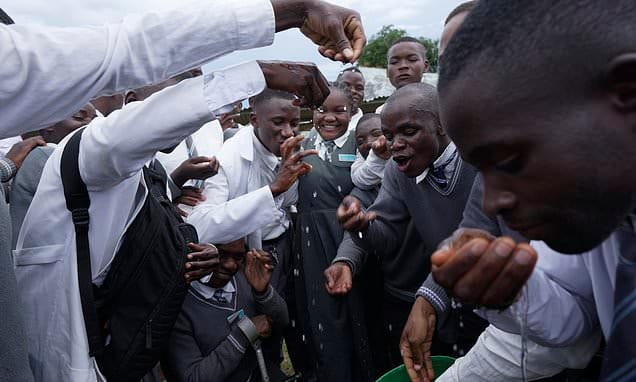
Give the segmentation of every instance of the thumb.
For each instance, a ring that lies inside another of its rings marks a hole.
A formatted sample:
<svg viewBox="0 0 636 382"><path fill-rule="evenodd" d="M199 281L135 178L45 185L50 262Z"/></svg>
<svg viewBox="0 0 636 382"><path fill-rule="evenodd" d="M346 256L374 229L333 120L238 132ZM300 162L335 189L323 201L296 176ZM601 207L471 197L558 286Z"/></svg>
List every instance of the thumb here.
<svg viewBox="0 0 636 382"><path fill-rule="evenodd" d="M339 21L337 21L334 27L330 28L331 32L331 39L335 42L337 47L341 54L345 57L347 61L351 61L353 57L353 50L349 41L345 33L343 24Z"/></svg>
<svg viewBox="0 0 636 382"><path fill-rule="evenodd" d="M210 160L210 158L203 156L198 156L189 159L190 163L196 164L200 163L209 162Z"/></svg>

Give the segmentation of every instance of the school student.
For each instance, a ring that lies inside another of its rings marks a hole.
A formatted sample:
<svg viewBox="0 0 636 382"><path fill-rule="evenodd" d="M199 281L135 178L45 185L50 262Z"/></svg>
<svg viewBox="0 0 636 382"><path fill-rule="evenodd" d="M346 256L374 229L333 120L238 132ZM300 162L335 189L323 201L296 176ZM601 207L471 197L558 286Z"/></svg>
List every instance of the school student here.
<svg viewBox="0 0 636 382"><path fill-rule="evenodd" d="M390 309L385 309L389 319L395 323L392 351L398 352L399 336L408 316L415 292L423 278L422 270L430 269L430 257L439 243L457 228L472 186L476 171L461 159L454 144L447 135L439 120L437 93L433 86L425 84L410 84L396 91L388 100L382 114L382 130L390 145L393 159L388 165L379 195L372 206L363 212L360 202L354 197L345 199L338 210L338 220L350 234L351 240L349 246L353 255L359 254L358 247L368 252L375 253L393 264L393 270L384 276L391 293L385 293L385 300ZM470 348L485 327L485 322L472 313L468 307L458 307L436 343L436 351L449 355L462 355ZM352 284L352 273L360 269L364 259L357 256L348 256L349 251L341 247L336 262L325 272L327 276L327 289L334 293L347 293ZM395 257L403 242L410 221L422 240L423 251L416 254L406 253L404 258ZM409 296L406 300L394 294ZM420 105L413 109L412 104Z"/></svg>
<svg viewBox="0 0 636 382"><path fill-rule="evenodd" d="M362 117L364 113L361 108L363 101L364 103L365 87L365 80L364 76L357 66L353 66L343 70L338 76L335 82L336 85L342 84L350 89L352 98L354 102L352 108L351 115L352 115L349 127L350 130L355 130L359 121Z"/></svg>
<svg viewBox="0 0 636 382"><path fill-rule="evenodd" d="M288 323L288 314L285 302L270 284L273 268L273 261L270 253L256 249L247 251L245 241L240 239L224 244L217 244L220 260L218 268L207 280L196 281L192 283L178 319L172 331L167 349L162 359L162 368L169 381L242 382L252 380L256 381L262 378L254 346L259 346L276 332L280 333ZM282 381L284 377L280 370L280 359L265 351L264 357L267 374L271 381Z"/></svg>
<svg viewBox="0 0 636 382"><path fill-rule="evenodd" d="M596 303L596 314L607 342L601 379L608 381L629 381L636 373L636 343L632 334L634 322L633 271L636 237L633 214L636 176L630 158L634 155L633 118L633 94L626 90L633 86L634 46L631 34L634 7L630 1L617 1L609 6L589 1L575 8L546 1L527 3L522 1L498 2L480 1L454 36L444 54L439 85L444 122L466 160L477 166L484 174L484 211L490 215L500 214L508 225L532 240L541 240L557 252L581 255L576 280L581 292ZM435 280L460 299L498 309L485 311L485 316L498 327L512 329L509 305L518 300L529 305L528 330L529 337L551 344L568 344L590 333L590 317L580 300L560 298L568 283L550 278L535 268L537 253L523 244L511 244L508 238L500 238L491 242L475 238L455 250L438 252L433 258ZM588 65L580 67L571 63L594 51L595 55ZM551 42L549 55L532 43L538 39ZM507 17L521 11L525 16L522 22L512 21ZM538 73L549 62L557 70ZM499 55L488 54L493 50L503 46ZM527 280L527 290L520 291ZM480 73L478 80L472 73Z"/></svg>

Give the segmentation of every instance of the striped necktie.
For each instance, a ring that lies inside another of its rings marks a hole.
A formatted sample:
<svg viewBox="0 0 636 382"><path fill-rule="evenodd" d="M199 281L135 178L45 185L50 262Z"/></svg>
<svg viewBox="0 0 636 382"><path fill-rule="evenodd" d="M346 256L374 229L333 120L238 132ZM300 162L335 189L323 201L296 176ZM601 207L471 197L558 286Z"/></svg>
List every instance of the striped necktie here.
<svg viewBox="0 0 636 382"><path fill-rule="evenodd" d="M336 145L334 141L324 141L323 144L325 147L325 160L328 162L332 162L332 157L335 150Z"/></svg>
<svg viewBox="0 0 636 382"><path fill-rule="evenodd" d="M619 259L616 272L616 277L614 301L614 317L609 340L605 352L605 359L600 380L604 382L619 382L636 381L636 234L632 226L626 227L621 226L615 233L618 242L619 254Z"/></svg>
<svg viewBox="0 0 636 382"><path fill-rule="evenodd" d="M449 183L452 178L452 174L448 179L446 176L446 169L457 157L457 151L454 151L450 158L440 165L436 167L432 165L429 169L429 173L432 180L443 189L446 189Z"/></svg>

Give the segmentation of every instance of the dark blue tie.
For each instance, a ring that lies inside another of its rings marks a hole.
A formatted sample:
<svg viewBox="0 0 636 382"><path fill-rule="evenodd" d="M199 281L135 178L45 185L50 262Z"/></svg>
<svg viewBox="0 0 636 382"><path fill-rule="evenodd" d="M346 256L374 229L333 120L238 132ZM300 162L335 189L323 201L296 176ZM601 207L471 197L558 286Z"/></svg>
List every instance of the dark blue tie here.
<svg viewBox="0 0 636 382"><path fill-rule="evenodd" d="M457 155L457 150L450 157L450 158L440 165L438 166L431 165L429 169L429 174L432 180L443 189L447 187L450 181L446 176L446 168L456 159Z"/></svg>
<svg viewBox="0 0 636 382"><path fill-rule="evenodd" d="M619 382L636 381L636 234L631 226L619 227L615 234L618 240L619 258L616 274L615 293L614 299L615 305L613 322L609 340L605 352L605 359L602 370L601 381L606 382Z"/></svg>
<svg viewBox="0 0 636 382"><path fill-rule="evenodd" d="M216 289L213 294L213 297L218 303L227 304L228 302L227 298L224 295L224 291L221 289Z"/></svg>

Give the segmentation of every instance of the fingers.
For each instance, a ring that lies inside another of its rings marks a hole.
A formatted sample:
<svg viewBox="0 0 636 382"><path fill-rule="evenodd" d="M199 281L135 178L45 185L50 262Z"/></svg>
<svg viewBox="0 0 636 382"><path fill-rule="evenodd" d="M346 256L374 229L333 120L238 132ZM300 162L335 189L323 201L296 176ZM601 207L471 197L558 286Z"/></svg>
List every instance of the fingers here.
<svg viewBox="0 0 636 382"><path fill-rule="evenodd" d="M412 354L410 343L405 335L403 333L400 343L400 351L405 368L409 377L412 382L420 382L424 379L420 378L421 374L421 367L419 364L416 370L416 362L415 364L413 353Z"/></svg>
<svg viewBox="0 0 636 382"><path fill-rule="evenodd" d="M190 260L217 258L219 253L217 248L213 245L206 244L188 243L188 246L192 252L188 254L187 258Z"/></svg>
<svg viewBox="0 0 636 382"><path fill-rule="evenodd" d="M180 196L176 201L178 204L182 204L193 207L199 204L200 200L199 198L187 196Z"/></svg>
<svg viewBox="0 0 636 382"><path fill-rule="evenodd" d="M280 146L281 150L281 154L284 162L298 149L300 144L305 138L301 135L291 137L285 140Z"/></svg>
<svg viewBox="0 0 636 382"><path fill-rule="evenodd" d="M358 16L352 16L348 17L345 23L345 32L349 38L351 42L353 50L352 56L348 58L349 62L353 63L359 59L362 54L367 41L363 26L361 19L358 14Z"/></svg>
<svg viewBox="0 0 636 382"><path fill-rule="evenodd" d="M476 302L490 284L505 267L515 248L516 244L511 238L503 237L493 241L484 254L479 259L457 282L453 290L456 295L468 302Z"/></svg>
<svg viewBox="0 0 636 382"><path fill-rule="evenodd" d="M193 164L204 163L210 162L211 158L204 156L196 156L198 157L193 157L187 160L189 161L189 162Z"/></svg>
<svg viewBox="0 0 636 382"><path fill-rule="evenodd" d="M510 260L494 281L488 287L481 298L480 303L486 306L504 306L512 303L533 272L538 257L536 251L529 245L524 243L517 246Z"/></svg>
<svg viewBox="0 0 636 382"><path fill-rule="evenodd" d="M433 266L432 272L435 280L442 286L448 289L453 289L457 280L475 265L483 253L485 252L489 245L488 241L481 239L473 239L463 247L457 251L442 266Z"/></svg>
<svg viewBox="0 0 636 382"><path fill-rule="evenodd" d="M337 220L342 224L357 214L361 211L360 202L355 198L350 196L346 196L343 200L337 210Z"/></svg>
<svg viewBox="0 0 636 382"><path fill-rule="evenodd" d="M185 218L189 216L190 215L183 210L177 206L175 206L175 209L179 215Z"/></svg>
<svg viewBox="0 0 636 382"><path fill-rule="evenodd" d="M296 163L308 156L314 155L318 155L318 151L313 149L311 150L305 150L297 152L291 156L288 160L291 163Z"/></svg>

